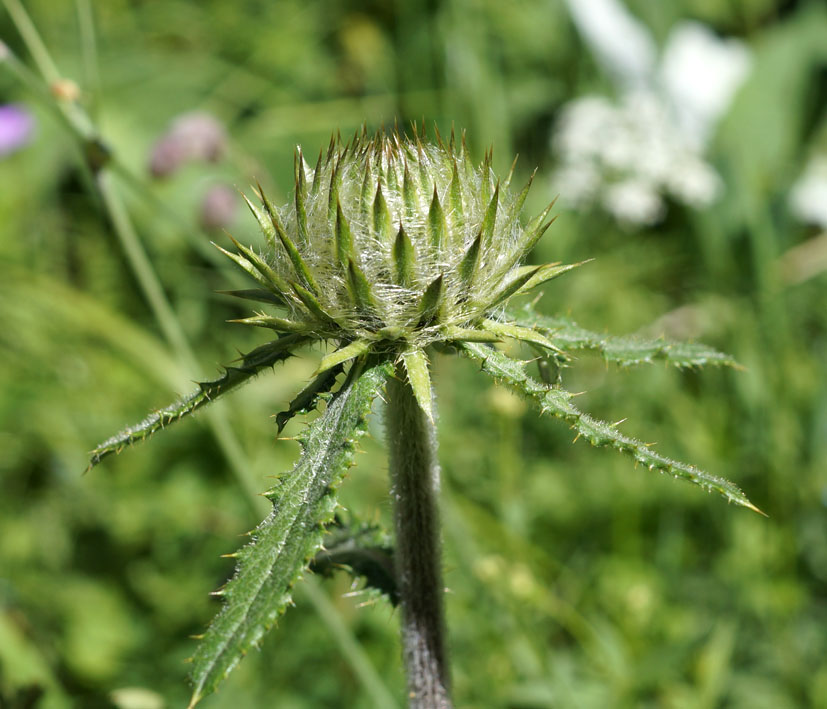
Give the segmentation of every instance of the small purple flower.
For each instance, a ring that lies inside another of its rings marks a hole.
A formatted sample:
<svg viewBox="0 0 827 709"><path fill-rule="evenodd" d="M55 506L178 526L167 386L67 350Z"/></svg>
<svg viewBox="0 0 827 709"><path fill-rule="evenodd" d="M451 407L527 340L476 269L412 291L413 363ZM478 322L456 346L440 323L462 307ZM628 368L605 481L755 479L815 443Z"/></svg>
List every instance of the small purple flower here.
<svg viewBox="0 0 827 709"><path fill-rule="evenodd" d="M14 104L0 105L0 158L12 153L24 147L31 139L34 129L34 120L30 112L22 106Z"/></svg>
<svg viewBox="0 0 827 709"><path fill-rule="evenodd" d="M211 115L201 112L191 112L177 117L163 136L156 142L149 159L149 170L154 177L165 177L171 175L187 162L194 161L217 162L225 154L227 138L225 130L221 123Z"/></svg>

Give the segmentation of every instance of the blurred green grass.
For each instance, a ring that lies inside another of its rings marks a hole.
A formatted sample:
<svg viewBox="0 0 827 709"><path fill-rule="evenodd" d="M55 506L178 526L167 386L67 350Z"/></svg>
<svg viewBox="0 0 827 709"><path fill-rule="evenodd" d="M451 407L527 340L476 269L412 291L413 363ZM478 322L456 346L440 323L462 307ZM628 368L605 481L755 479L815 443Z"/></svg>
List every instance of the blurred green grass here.
<svg viewBox="0 0 827 709"><path fill-rule="evenodd" d="M197 212L207 186L222 181L245 189L255 177L286 202L296 142L311 156L333 132L420 118L465 128L476 155L493 142L496 168L503 173L518 150L521 177L541 165L526 209L535 213L551 196L549 134L562 102L606 84L558 2L431 1L363 4L348 1L93 3L97 57L77 18L87 3L25 3L63 74L76 80L117 159L141 180L116 184L202 371L190 372L168 346L94 192L89 189L74 142L55 119L0 67L0 102L23 102L37 113L37 139L0 166L0 707L175 707L187 701L185 657L219 604L207 595L232 572L227 558L257 520L204 414L82 476L90 446L189 388L188 383L262 340L223 321L242 312L214 291L233 286L234 275L210 249ZM585 409L609 420L629 417L623 429L738 483L771 518L764 520L669 479L655 480L610 453L572 444L570 431L484 383L469 362L441 359L436 366L444 481L445 563L455 694L459 707L827 707L827 279L823 272L800 283L785 282L777 265L782 253L816 234L791 219L785 197L814 143L827 134L827 13L819 2L681 0L673 3L627 3L662 38L677 17L694 17L750 43L755 69L716 135L710 157L727 184L723 200L701 214L672 205L666 223L637 233L620 230L602 213L565 211L538 248L536 260L597 260L547 287L540 308L571 313L583 326L619 333L649 329L693 336L735 354L747 371L678 372L656 367L619 371L585 359L564 375ZM375 705L313 603L300 594L297 606L205 706L366 707ZM313 362L294 360L232 396L222 413L239 444L253 488L267 488L269 475L289 467L298 447L277 438L271 418L311 374ZM145 179L149 150L176 114L205 110L225 123L232 143L225 162L191 167L160 183ZM391 692L402 700L395 613L382 603L346 596L348 580L325 583L331 603ZM365 517L387 520L389 509L379 425L342 492L344 505ZM29 59L8 15L0 12L0 37L23 60ZM230 231L249 241L256 239L253 222L239 210ZM26 703L32 685L45 692L38 704ZM114 694L131 686L152 694Z"/></svg>

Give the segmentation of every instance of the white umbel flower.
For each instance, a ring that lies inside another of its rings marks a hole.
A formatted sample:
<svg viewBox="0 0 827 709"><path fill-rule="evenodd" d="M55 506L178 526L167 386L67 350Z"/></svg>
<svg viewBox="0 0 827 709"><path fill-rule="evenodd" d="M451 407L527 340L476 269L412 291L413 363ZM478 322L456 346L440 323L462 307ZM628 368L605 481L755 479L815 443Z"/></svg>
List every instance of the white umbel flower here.
<svg viewBox="0 0 827 709"><path fill-rule="evenodd" d="M619 0L567 0L574 23L617 86L618 97L586 96L574 100L563 108L551 144L560 161L552 186L569 207L581 208L598 203L625 226L653 225L666 214L666 197L694 208L706 208L722 194L723 182L704 156L709 137L749 71L750 56L743 44L735 40L721 40L699 22L681 22L672 30L658 65L653 40L646 27L632 16Z"/></svg>

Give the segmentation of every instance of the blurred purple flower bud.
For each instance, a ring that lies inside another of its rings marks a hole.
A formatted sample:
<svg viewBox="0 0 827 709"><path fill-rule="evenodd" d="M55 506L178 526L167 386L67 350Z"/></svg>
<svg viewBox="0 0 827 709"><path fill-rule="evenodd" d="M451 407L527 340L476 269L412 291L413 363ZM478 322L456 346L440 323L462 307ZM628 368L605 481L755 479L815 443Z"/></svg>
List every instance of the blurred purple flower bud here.
<svg viewBox="0 0 827 709"><path fill-rule="evenodd" d="M152 176L158 178L166 177L178 170L187 159L185 147L181 142L168 135L166 135L157 141L150 155L149 166L149 170Z"/></svg>
<svg viewBox="0 0 827 709"><path fill-rule="evenodd" d="M217 162L226 151L226 132L220 122L210 115L202 112L195 112L182 115L175 119L167 131L156 143L150 155L149 170L154 177L166 177L178 170L185 163L196 160L200 161Z"/></svg>
<svg viewBox="0 0 827 709"><path fill-rule="evenodd" d="M230 226L235 216L238 201L238 197L235 190L226 184L217 184L208 189L202 201L199 220L203 228L207 230L218 230Z"/></svg>
<svg viewBox="0 0 827 709"><path fill-rule="evenodd" d="M195 112L181 115L174 121L168 134L172 138L178 140L184 147L188 159L216 162L223 156L226 148L226 133L221 123L211 115L201 112Z"/></svg>
<svg viewBox="0 0 827 709"><path fill-rule="evenodd" d="M34 119L28 110L21 106L12 104L0 105L0 158L23 147L30 141L34 130Z"/></svg>

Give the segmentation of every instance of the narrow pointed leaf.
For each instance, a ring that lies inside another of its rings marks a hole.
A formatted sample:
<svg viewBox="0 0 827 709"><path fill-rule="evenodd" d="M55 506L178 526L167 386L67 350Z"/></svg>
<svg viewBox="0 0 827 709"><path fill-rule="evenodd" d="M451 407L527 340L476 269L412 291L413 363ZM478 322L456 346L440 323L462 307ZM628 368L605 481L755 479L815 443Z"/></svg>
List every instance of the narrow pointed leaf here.
<svg viewBox="0 0 827 709"><path fill-rule="evenodd" d="M546 349L556 353L561 353L561 350L550 340L540 332L533 328L522 327L511 323L501 322L490 320L482 320L482 327L483 329L497 336L502 339L507 337L538 345Z"/></svg>
<svg viewBox="0 0 827 709"><path fill-rule="evenodd" d="M441 205L435 184L428 216L428 229L430 242L436 254L439 252L445 242L447 235L447 224L445 215Z"/></svg>
<svg viewBox="0 0 827 709"><path fill-rule="evenodd" d="M405 213L406 219L411 220L415 219L418 212L418 202L416 186L406 163L404 167L403 182L403 199L405 207Z"/></svg>
<svg viewBox="0 0 827 709"><path fill-rule="evenodd" d="M277 247L276 228L276 223L279 221L277 211L266 196L260 183L257 180L256 184L257 188L257 192L267 216L269 220L269 226L260 224L267 241L271 248L275 251ZM256 217L258 221L257 213Z"/></svg>
<svg viewBox="0 0 827 709"><path fill-rule="evenodd" d="M428 359L424 351L420 350L413 350L402 355L409 382L413 391L416 400L428 418L430 422L434 422L433 413L431 383L430 379Z"/></svg>
<svg viewBox="0 0 827 709"><path fill-rule="evenodd" d="M248 300L279 306L285 306L286 302L284 299L270 290L260 289L242 289L238 290L220 290L215 292L221 295L226 295Z"/></svg>
<svg viewBox="0 0 827 709"><path fill-rule="evenodd" d="M271 280L262 275L259 269L244 256L227 251L217 244L213 243L214 246L243 270L262 286L276 295L281 296L282 294L279 289L275 286Z"/></svg>
<svg viewBox="0 0 827 709"><path fill-rule="evenodd" d="M410 239L405 232L404 228L401 224L394 243L392 254L396 281L398 285L406 288L410 287L414 279L414 266L415 258L414 249Z"/></svg>
<svg viewBox="0 0 827 709"><path fill-rule="evenodd" d="M199 383L196 390L173 404L153 413L140 423L129 427L96 447L91 453L89 468L93 467L110 454L117 453L127 446L146 439L154 433L177 421L248 381L263 369L274 365L289 358L295 349L307 342L307 338L296 335L289 335L261 346L242 357L239 364L226 368L224 374L215 380Z"/></svg>
<svg viewBox="0 0 827 709"><path fill-rule="evenodd" d="M276 423L280 434L287 423L296 415L306 413L315 409L321 398L331 390L335 384L337 376L342 372L342 365L338 365L321 373L292 400L285 411L279 412L276 416Z"/></svg>
<svg viewBox="0 0 827 709"><path fill-rule="evenodd" d="M604 333L597 333L581 327L566 317L551 317L538 314L529 303L515 311L516 324L540 330L562 349L567 352L590 351L602 356L608 361L626 366L663 361L677 367L723 366L741 368L737 361L729 355L702 344L671 341L663 338L649 339L630 336L615 336Z"/></svg>
<svg viewBox="0 0 827 709"><path fill-rule="evenodd" d="M486 211L481 227L481 232L483 245L486 249L491 245L496 219L499 197L499 184L497 184Z"/></svg>
<svg viewBox="0 0 827 709"><path fill-rule="evenodd" d="M311 197L315 197L321 190L321 183L323 159L323 151L320 149L316 164L313 173L313 179L310 192Z"/></svg>
<svg viewBox="0 0 827 709"><path fill-rule="evenodd" d="M300 147L297 151L295 161L295 202L298 232L301 243L308 244L307 222L306 205L305 207L306 195L306 184L305 163Z"/></svg>
<svg viewBox="0 0 827 709"><path fill-rule="evenodd" d="M418 305L417 320L422 327L435 318L439 312L443 294L444 286L444 279L441 273L426 289Z"/></svg>
<svg viewBox="0 0 827 709"><path fill-rule="evenodd" d="M478 234L468 249L461 262L459 268L459 274L465 288L471 287L479 265L481 248L482 235Z"/></svg>
<svg viewBox="0 0 827 709"><path fill-rule="evenodd" d="M348 263L348 287L352 297L358 308L364 313L370 314L374 312L376 308L375 300L370 282L362 271L352 258Z"/></svg>
<svg viewBox="0 0 827 709"><path fill-rule="evenodd" d="M275 229L272 222L264 211L252 203L252 202L244 193L240 193L242 197L258 223L260 228L268 243L275 244Z"/></svg>
<svg viewBox="0 0 827 709"><path fill-rule="evenodd" d="M461 237L462 227L465 221L462 195L461 182L456 162L453 163L453 174L448 191L448 212L450 217L453 230L457 232L457 236Z"/></svg>
<svg viewBox="0 0 827 709"><path fill-rule="evenodd" d="M519 156L519 154L515 156L508 173L503 183L503 190L507 189L510 185L515 171Z"/></svg>
<svg viewBox="0 0 827 709"><path fill-rule="evenodd" d="M334 225L337 213L337 207L339 203L339 192L341 184L341 175L337 163L331 171L330 183L328 190L328 222Z"/></svg>
<svg viewBox="0 0 827 709"><path fill-rule="evenodd" d="M240 324L270 329L282 333L294 333L299 334L308 332L308 328L304 323L292 321L287 319L268 315L262 313L246 318L228 320L231 323Z"/></svg>
<svg viewBox="0 0 827 709"><path fill-rule="evenodd" d="M536 168L532 173L527 183L520 192L515 200L510 207L506 217L506 224L505 228L508 229L519 217L537 172ZM510 183L513 175L513 171L516 164L517 158L515 157L511 170L504 183L504 190Z"/></svg>
<svg viewBox="0 0 827 709"><path fill-rule="evenodd" d="M264 634L271 628L290 600L290 590L322 545L323 526L332 519L336 503L335 493L353 459L355 442L366 431L366 420L373 401L387 380L390 369L386 363L369 368L344 384L325 411L309 428L300 458L293 469L268 496L274 503L273 511L256 529L253 542L239 551L236 574L223 590L224 607L206 632L193 658L192 671L194 689L190 707L212 692L248 651L258 646Z"/></svg>
<svg viewBox="0 0 827 709"><path fill-rule="evenodd" d="M288 290L286 281L259 255L251 248L244 246L234 238L228 235L234 245L265 279L272 284L272 289L282 294L286 293Z"/></svg>
<svg viewBox="0 0 827 709"><path fill-rule="evenodd" d="M380 185L377 185L373 206L373 222L375 236L380 243L391 245L393 239L393 226L389 209Z"/></svg>
<svg viewBox="0 0 827 709"><path fill-rule="evenodd" d="M481 329L473 328L445 327L442 331L444 338L449 341L458 342L466 342L489 343L501 342L503 338L493 332Z"/></svg>
<svg viewBox="0 0 827 709"><path fill-rule="evenodd" d="M696 467L667 458L655 452L646 444L620 433L615 426L592 418L575 407L571 402L572 394L560 388L548 387L527 374L527 363L514 360L504 354L484 345L469 343L462 346L462 352L480 364L483 371L494 379L520 394L532 399L539 407L542 413L548 413L565 421L581 436L597 447L611 447L627 455L650 470L656 470L694 483L706 490L717 492L732 502L760 513L739 488L729 481L706 472Z"/></svg>
<svg viewBox="0 0 827 709"><path fill-rule="evenodd" d="M324 357L320 363L316 373L318 375L338 365L368 352L374 343L368 340L355 340Z"/></svg>
<svg viewBox="0 0 827 709"><path fill-rule="evenodd" d="M301 255L299 251L282 226L275 212L273 212L272 217L275 229L280 241L288 255L298 278L308 289L318 294L320 290L308 266Z"/></svg>
<svg viewBox="0 0 827 709"><path fill-rule="evenodd" d="M489 305L494 306L508 299L524 286L533 276L543 268L543 266L528 266L516 269L513 275L509 277L504 286L491 297L486 299Z"/></svg>
<svg viewBox="0 0 827 709"><path fill-rule="evenodd" d="M518 295L525 294L540 285L589 262L584 261L573 264L560 264L556 263L543 265L539 269L534 271L529 279L513 294ZM523 270L518 268L518 273ZM535 268L533 267L522 267L525 268ZM523 271L524 274L529 271Z"/></svg>
<svg viewBox="0 0 827 709"><path fill-rule="evenodd" d="M315 295L297 283L292 283L291 287L303 304L316 318L333 324L335 321L322 307Z"/></svg>

